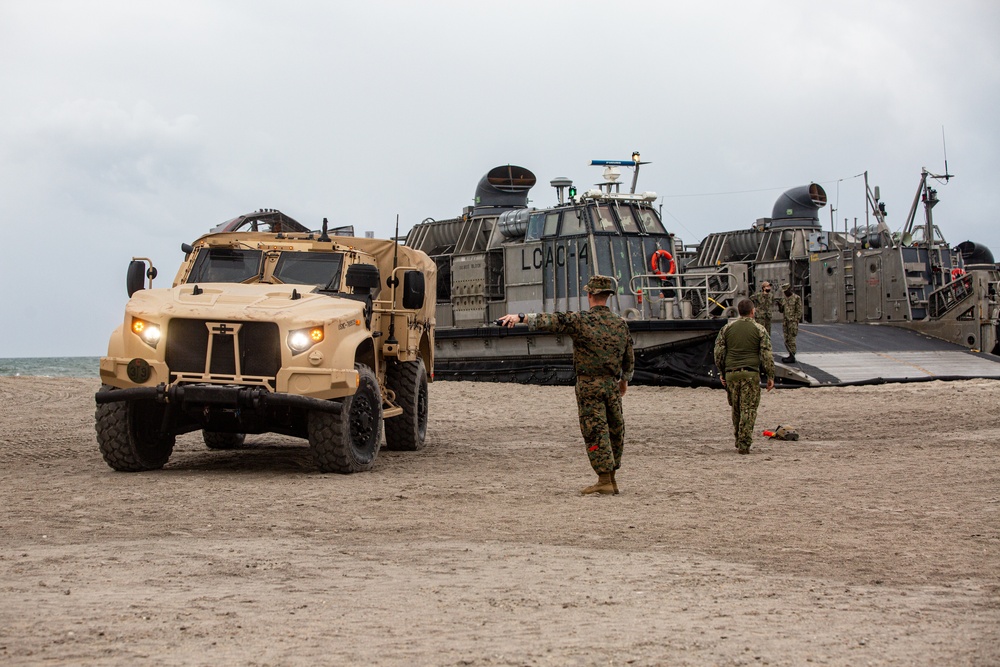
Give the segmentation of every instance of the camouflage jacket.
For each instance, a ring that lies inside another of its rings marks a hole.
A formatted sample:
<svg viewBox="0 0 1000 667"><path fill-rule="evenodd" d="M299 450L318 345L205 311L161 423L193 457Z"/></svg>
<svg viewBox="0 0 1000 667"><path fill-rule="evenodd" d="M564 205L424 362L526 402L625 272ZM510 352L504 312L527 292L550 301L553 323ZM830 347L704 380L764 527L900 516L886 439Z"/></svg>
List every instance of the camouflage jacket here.
<svg viewBox="0 0 1000 667"><path fill-rule="evenodd" d="M791 297L784 297L778 300L779 308L784 315L784 319L794 322L800 322L803 315L803 309L801 297L797 294L793 293Z"/></svg>
<svg viewBox="0 0 1000 667"><path fill-rule="evenodd" d="M723 376L726 371L741 368L756 368L763 371L768 379L773 379L775 372L770 337L765 328L749 317L742 317L725 325L718 334L714 349L714 362Z"/></svg>
<svg viewBox="0 0 1000 667"><path fill-rule="evenodd" d="M560 313L562 312L530 314L525 317L530 330L540 330L569 335L573 341L573 363L577 376L610 376L631 382L634 371L634 359L633 344L626 322L606 306L596 306L587 311Z"/></svg>
<svg viewBox="0 0 1000 667"><path fill-rule="evenodd" d="M769 292L758 291L750 297L756 309L756 320L769 320L771 319L774 300L773 295Z"/></svg>

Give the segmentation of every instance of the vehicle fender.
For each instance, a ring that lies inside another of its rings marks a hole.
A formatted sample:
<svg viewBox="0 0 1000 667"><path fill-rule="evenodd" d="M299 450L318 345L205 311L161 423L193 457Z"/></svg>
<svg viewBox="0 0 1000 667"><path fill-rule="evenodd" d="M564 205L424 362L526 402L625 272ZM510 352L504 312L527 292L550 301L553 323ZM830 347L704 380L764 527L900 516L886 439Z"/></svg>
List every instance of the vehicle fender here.
<svg viewBox="0 0 1000 667"><path fill-rule="evenodd" d="M125 348L123 335L124 325L120 324L113 331L109 339L107 354L108 357L121 357L125 355Z"/></svg>

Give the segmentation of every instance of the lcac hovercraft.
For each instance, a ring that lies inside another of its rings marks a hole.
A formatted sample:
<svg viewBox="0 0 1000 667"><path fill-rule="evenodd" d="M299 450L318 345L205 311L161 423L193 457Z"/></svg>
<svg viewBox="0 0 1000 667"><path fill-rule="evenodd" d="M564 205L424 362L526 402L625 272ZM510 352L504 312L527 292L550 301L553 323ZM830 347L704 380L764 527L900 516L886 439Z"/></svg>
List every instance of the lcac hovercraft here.
<svg viewBox="0 0 1000 667"><path fill-rule="evenodd" d="M718 332L726 321L705 309L692 313L690 292L701 290L701 303L708 299L707 287L682 288L677 282L679 240L666 230L653 204L658 196L652 192L635 192L641 160L638 152L629 160L595 160L590 164L604 168L604 182L580 193L569 178L552 179L558 204L544 208L530 208L527 193L536 183L536 176L526 168L510 165L494 167L479 181L473 206L466 207L458 217L442 220L428 219L412 228L404 243L433 257L438 269L436 316L436 374L438 378L554 384L573 383L571 338L523 328L505 329L492 324L507 312L579 311L588 308L584 286L593 274L613 276L617 289L607 304L627 321L634 340L636 359L635 383L662 385L714 384L711 350ZM634 169L630 190L622 192L621 167ZM735 280L728 288L735 294Z"/></svg>

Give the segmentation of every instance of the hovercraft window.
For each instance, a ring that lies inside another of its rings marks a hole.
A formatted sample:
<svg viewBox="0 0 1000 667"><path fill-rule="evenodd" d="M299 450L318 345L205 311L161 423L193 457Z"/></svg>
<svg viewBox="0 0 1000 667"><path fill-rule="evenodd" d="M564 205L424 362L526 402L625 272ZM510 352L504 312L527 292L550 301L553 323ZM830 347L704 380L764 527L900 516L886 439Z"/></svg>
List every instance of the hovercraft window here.
<svg viewBox="0 0 1000 667"><path fill-rule="evenodd" d="M200 252L187 280L188 283L242 283L257 277L260 273L262 254L261 250L230 248L209 248Z"/></svg>
<svg viewBox="0 0 1000 667"><path fill-rule="evenodd" d="M639 208L639 219L646 234L667 234L667 232L658 216L653 210L644 208Z"/></svg>
<svg viewBox="0 0 1000 667"><path fill-rule="evenodd" d="M569 209L563 211L562 218L562 223L560 231L560 236L573 236L586 234L587 230L586 225L585 211L581 209Z"/></svg>
<svg viewBox="0 0 1000 667"><path fill-rule="evenodd" d="M620 205L616 203L615 208L622 228L625 233L638 234L640 231L633 215L633 212L630 206L626 205Z"/></svg>
<svg viewBox="0 0 1000 667"><path fill-rule="evenodd" d="M273 272L273 276L276 280L286 284L293 284L314 285L325 289L334 291L339 290L343 253L290 252L286 251L281 253Z"/></svg>
<svg viewBox="0 0 1000 667"><path fill-rule="evenodd" d="M546 216L543 234L544 237L556 236L558 230L559 212L555 212L549 213Z"/></svg>
<svg viewBox="0 0 1000 667"><path fill-rule="evenodd" d="M529 222L525 238L525 242L536 241L540 240L543 231L545 215L541 213L537 213L530 216Z"/></svg>
<svg viewBox="0 0 1000 667"><path fill-rule="evenodd" d="M617 233L617 228L615 224L613 215L610 209L607 205L601 205L594 208L595 215L594 232L606 232Z"/></svg>

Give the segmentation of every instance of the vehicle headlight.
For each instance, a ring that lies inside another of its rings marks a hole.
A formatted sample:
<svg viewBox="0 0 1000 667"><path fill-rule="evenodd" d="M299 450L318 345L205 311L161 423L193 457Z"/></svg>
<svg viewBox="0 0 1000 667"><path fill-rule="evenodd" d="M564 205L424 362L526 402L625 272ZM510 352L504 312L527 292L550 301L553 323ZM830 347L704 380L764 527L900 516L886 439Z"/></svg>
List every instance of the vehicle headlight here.
<svg viewBox="0 0 1000 667"><path fill-rule="evenodd" d="M324 328L320 326L310 328L290 331L286 342L293 353L298 354L307 350L324 339Z"/></svg>
<svg viewBox="0 0 1000 667"><path fill-rule="evenodd" d="M133 317L131 328L134 333L145 343L151 347L155 348L161 337L161 330L159 325L143 320L139 318Z"/></svg>

